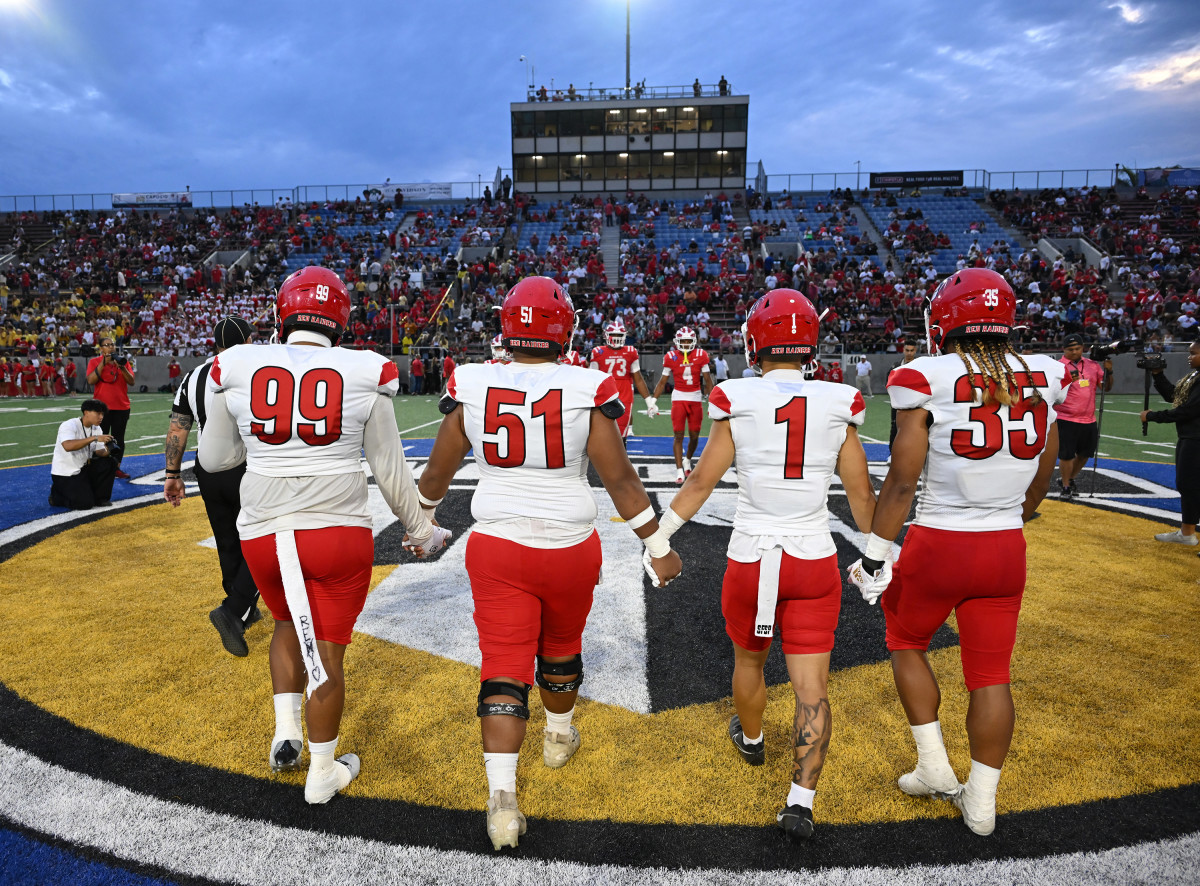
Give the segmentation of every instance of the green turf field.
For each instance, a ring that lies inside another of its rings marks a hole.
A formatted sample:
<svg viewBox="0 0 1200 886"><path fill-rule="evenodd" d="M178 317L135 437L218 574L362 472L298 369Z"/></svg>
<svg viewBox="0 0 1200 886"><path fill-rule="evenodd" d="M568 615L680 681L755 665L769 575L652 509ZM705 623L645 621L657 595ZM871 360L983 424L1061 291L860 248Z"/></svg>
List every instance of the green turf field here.
<svg viewBox="0 0 1200 886"><path fill-rule="evenodd" d="M0 399L0 468L48 464L58 425L67 418L78 414L80 398L61 397L32 400ZM1174 427L1162 424L1150 424L1148 437L1143 437L1137 417L1142 407L1142 397L1124 395L1107 397L1102 432L1101 454L1113 458L1172 463L1176 437ZM164 394L135 394L131 396L132 412L126 437L127 455L141 455L162 452L171 404L171 396ZM434 397L402 397L395 400L398 427L406 438L434 437L440 418ZM887 442L890 416L887 398L881 395L867 401L867 418L862 432L865 442ZM634 433L643 436L670 436L671 430L669 414L665 412L654 420L646 417L642 400L638 397L635 402ZM1164 409L1165 404L1152 399L1151 409ZM709 420L705 419L703 434L707 434ZM660 404L666 406L670 401L661 397Z"/></svg>

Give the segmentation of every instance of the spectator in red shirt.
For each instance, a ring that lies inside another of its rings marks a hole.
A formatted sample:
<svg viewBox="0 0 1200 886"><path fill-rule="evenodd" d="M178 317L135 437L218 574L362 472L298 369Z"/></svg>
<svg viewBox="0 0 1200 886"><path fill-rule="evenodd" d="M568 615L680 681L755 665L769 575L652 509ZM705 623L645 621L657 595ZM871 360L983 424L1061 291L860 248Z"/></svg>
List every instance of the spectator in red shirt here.
<svg viewBox="0 0 1200 886"><path fill-rule="evenodd" d="M423 393L424 372L424 365L419 355L415 351L411 361L409 373L411 381L411 394L415 395L419 395Z"/></svg>
<svg viewBox="0 0 1200 886"><path fill-rule="evenodd" d="M451 354L447 353L443 360L442 373L443 382L448 382L454 371L456 364Z"/></svg>
<svg viewBox="0 0 1200 886"><path fill-rule="evenodd" d="M104 335L100 342L100 355L89 360L87 371L87 381L94 386L94 398L103 401L108 408L101 425L102 433L111 435L117 445L109 447L118 465L116 477L127 480L131 477L119 467L124 454L125 433L131 409L128 393L129 385L134 382L134 374L129 365L128 358L115 356L115 343L111 335Z"/></svg>

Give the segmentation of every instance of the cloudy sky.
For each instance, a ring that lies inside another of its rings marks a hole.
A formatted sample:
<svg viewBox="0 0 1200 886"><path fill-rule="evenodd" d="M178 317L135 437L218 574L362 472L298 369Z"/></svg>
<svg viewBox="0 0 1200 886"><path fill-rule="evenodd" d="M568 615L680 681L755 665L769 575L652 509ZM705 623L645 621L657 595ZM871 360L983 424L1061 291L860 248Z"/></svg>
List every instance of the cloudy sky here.
<svg viewBox="0 0 1200 886"><path fill-rule="evenodd" d="M616 87L624 85L624 0L444 2L264 0L0 0L0 195L291 187L303 184L490 180L497 166L511 166L509 103L521 99L530 63L537 84ZM632 76L650 86L716 82L723 74L750 102L749 160L774 174L886 169L1071 169L1200 164L1200 2L1018 0L870 2L632 0Z"/></svg>

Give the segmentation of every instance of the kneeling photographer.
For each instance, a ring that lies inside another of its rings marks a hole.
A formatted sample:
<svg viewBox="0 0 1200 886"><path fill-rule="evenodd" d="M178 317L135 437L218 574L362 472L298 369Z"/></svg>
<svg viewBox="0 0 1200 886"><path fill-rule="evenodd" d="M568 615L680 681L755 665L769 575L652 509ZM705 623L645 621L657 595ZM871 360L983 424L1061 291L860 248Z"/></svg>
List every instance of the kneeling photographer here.
<svg viewBox="0 0 1200 886"><path fill-rule="evenodd" d="M1163 399L1171 403L1171 408L1157 411L1145 410L1140 415L1142 422L1175 423L1178 437L1176 449L1176 486L1181 498L1181 528L1175 532L1158 534L1154 537L1160 541L1194 546L1198 544L1196 525L1200 518L1200 342L1193 342L1189 349L1189 366L1192 371L1177 384L1172 384L1163 373L1164 365L1161 360L1145 367L1152 373L1154 386Z"/></svg>
<svg viewBox="0 0 1200 886"><path fill-rule="evenodd" d="M86 510L93 507L110 505L117 463L110 454L119 448L111 435L102 432L101 425L107 411L106 403L97 399L88 399L81 404L81 416L63 422L59 428L52 458L51 474L52 484L49 499L50 506Z"/></svg>

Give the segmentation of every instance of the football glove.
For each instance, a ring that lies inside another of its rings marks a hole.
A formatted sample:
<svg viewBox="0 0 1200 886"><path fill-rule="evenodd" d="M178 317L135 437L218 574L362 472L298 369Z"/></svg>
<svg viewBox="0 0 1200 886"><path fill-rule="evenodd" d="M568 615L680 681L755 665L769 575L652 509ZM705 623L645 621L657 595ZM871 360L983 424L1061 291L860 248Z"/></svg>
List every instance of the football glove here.
<svg viewBox="0 0 1200 886"><path fill-rule="evenodd" d="M864 600L870 605L874 605L891 582L892 574L892 563L890 559L884 560L882 566L874 573L867 572L859 558L847 570L847 575L851 583L858 588Z"/></svg>
<svg viewBox="0 0 1200 886"><path fill-rule="evenodd" d="M452 531L434 525L432 534L424 542L418 542L410 537L406 541L406 547L415 555L420 558L435 553L445 547L453 535Z"/></svg>
<svg viewBox="0 0 1200 886"><path fill-rule="evenodd" d="M656 418L660 413L659 409L656 402L656 398L646 398L645 402L646 404L646 409L648 417L652 418Z"/></svg>

